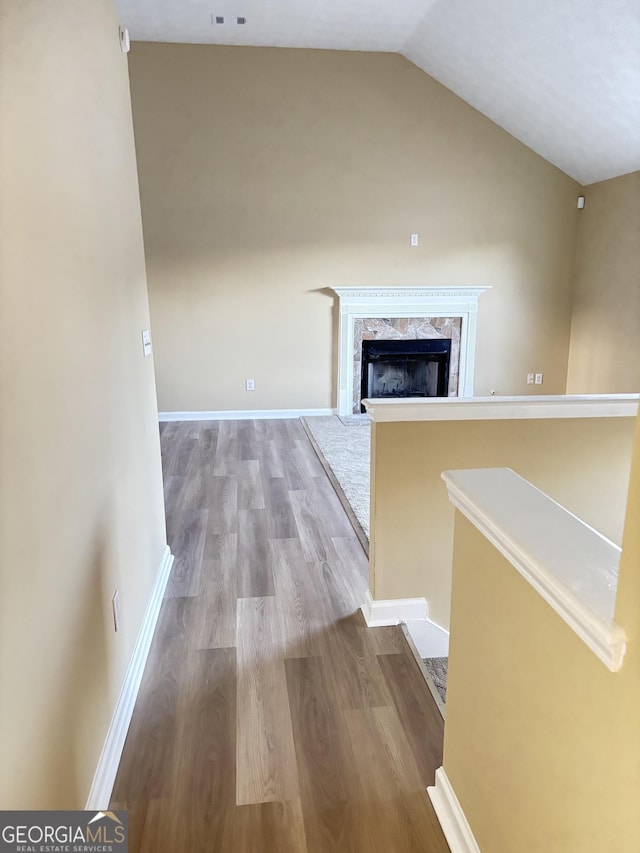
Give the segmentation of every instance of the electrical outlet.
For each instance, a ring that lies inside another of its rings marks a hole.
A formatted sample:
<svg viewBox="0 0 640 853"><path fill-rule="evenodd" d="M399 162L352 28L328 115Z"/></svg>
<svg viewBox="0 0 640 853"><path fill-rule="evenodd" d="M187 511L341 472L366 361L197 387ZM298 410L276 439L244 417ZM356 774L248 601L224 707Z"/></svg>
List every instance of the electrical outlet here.
<svg viewBox="0 0 640 853"><path fill-rule="evenodd" d="M121 607L119 591L117 589L113 596L112 600L112 604L114 627L115 632L119 631L121 619Z"/></svg>
<svg viewBox="0 0 640 853"><path fill-rule="evenodd" d="M534 374L532 373L528 373L527 376L527 385L534 384Z"/></svg>
<svg viewBox="0 0 640 853"><path fill-rule="evenodd" d="M253 391L255 390L255 386L254 379L246 379L246 391Z"/></svg>
<svg viewBox="0 0 640 853"><path fill-rule="evenodd" d="M535 376L535 385L539 385L543 384L543 374L541 373L536 373Z"/></svg>
<svg viewBox="0 0 640 853"><path fill-rule="evenodd" d="M419 235L417 234L411 234L410 241L410 245L413 247L417 247L419 243Z"/></svg>

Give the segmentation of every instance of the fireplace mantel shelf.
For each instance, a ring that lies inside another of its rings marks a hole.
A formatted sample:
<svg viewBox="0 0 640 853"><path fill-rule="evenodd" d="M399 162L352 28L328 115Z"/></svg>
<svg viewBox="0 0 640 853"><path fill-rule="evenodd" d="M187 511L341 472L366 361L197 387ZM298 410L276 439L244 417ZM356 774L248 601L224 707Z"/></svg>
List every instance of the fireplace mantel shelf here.
<svg viewBox="0 0 640 853"><path fill-rule="evenodd" d="M383 299L392 300L395 307L398 299L409 299L464 300L475 299L490 287L446 287L436 288L414 287L337 287L332 289L342 300L367 301Z"/></svg>

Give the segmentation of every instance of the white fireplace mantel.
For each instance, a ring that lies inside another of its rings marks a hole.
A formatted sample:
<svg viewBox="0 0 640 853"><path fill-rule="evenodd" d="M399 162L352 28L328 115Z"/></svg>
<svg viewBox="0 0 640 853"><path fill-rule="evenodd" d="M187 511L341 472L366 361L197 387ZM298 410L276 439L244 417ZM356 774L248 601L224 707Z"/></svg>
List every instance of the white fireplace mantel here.
<svg viewBox="0 0 640 853"><path fill-rule="evenodd" d="M406 318L461 317L458 396L470 398L473 394L478 298L489 287L448 287L434 288L412 287L339 287L331 289L337 294L339 301L338 388L338 415L352 414L354 385L353 353L354 349L354 322L356 318Z"/></svg>

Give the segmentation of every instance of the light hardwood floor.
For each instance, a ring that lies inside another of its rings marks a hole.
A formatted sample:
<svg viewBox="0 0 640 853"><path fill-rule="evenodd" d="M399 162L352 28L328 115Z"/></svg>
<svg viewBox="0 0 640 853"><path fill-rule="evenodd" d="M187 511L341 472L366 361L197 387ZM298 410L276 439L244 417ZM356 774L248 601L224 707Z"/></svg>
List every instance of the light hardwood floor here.
<svg viewBox="0 0 640 853"><path fill-rule="evenodd" d="M168 536L175 560L113 793L112 807L129 809L130 853L449 853L425 789L442 760L443 721L399 628L367 629L358 608L367 587L367 558L298 420L165 424L161 430Z"/></svg>

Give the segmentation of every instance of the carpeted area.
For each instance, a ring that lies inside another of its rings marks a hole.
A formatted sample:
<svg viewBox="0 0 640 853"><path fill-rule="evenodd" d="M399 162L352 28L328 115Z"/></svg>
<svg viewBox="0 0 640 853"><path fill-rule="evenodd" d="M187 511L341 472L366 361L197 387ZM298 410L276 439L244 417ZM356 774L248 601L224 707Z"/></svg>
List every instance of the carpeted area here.
<svg viewBox="0 0 640 853"><path fill-rule="evenodd" d="M442 701L444 706L446 703L447 676L448 671L448 657L423 658L423 660L428 675Z"/></svg>
<svg viewBox="0 0 640 853"><path fill-rule="evenodd" d="M370 421L367 415L356 415L341 419L336 416L303 417L302 422L353 523L366 550L368 545L370 526Z"/></svg>

